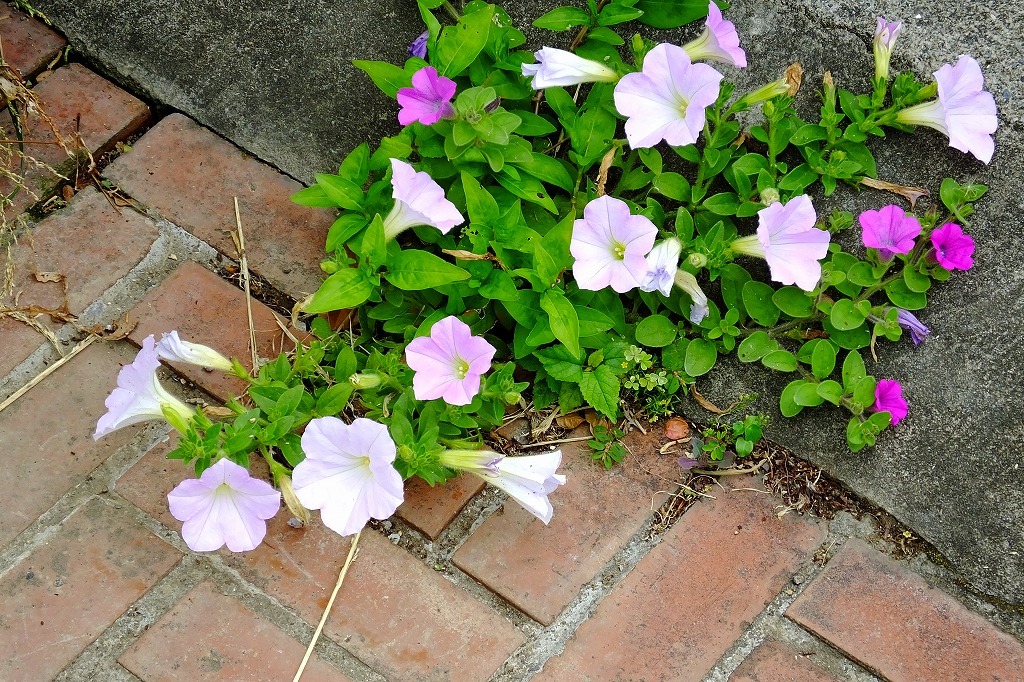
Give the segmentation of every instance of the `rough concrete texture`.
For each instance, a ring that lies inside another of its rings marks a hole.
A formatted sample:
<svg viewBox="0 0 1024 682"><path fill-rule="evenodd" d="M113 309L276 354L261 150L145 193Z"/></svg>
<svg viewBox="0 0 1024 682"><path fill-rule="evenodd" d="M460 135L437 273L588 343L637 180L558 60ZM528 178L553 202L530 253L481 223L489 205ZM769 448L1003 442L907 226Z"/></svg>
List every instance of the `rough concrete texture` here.
<svg viewBox="0 0 1024 682"><path fill-rule="evenodd" d="M857 492L885 508L926 538L978 589L1012 603L1024 605L1024 473L1019 452L1024 433L1015 391L1024 379L1023 327L1015 313L1024 294L1020 244L1022 127L1021 75L1024 62L1017 38L1023 23L1015 3L893 0L784 0L773 3L735 2L729 12L747 48L751 69L727 74L743 87L776 79L791 60L803 62L806 87L799 104L810 113L818 108L813 89L825 69L831 69L839 86L865 90L871 71L870 43L876 14L906 23L893 60L894 69L912 68L921 78L965 52L978 57L1001 112L994 163L989 168L946 146L939 134L895 135L876 147L883 179L936 188L942 177L971 178L991 186L969 228L978 243L974 269L937 288L922 318L935 334L923 347L880 345L876 375L901 380L912 408L907 422L887 433L874 449L854 455L845 450L843 414L826 409L774 426L771 436L837 475ZM421 30L413 2L406 0L341 5L323 0L267 5L251 0L167 3L145 0L35 0L84 55L128 87L185 112L301 180L332 168L353 145L395 131L394 108L350 62L352 58L400 60L408 41ZM759 391L769 411L783 383L763 370L726 363L698 385L712 399L727 402L743 391ZM524 0L504 4L522 26L557 4L549 0ZM893 202L892 195L840 195L858 210ZM530 42L565 46L568 37L530 29Z"/></svg>

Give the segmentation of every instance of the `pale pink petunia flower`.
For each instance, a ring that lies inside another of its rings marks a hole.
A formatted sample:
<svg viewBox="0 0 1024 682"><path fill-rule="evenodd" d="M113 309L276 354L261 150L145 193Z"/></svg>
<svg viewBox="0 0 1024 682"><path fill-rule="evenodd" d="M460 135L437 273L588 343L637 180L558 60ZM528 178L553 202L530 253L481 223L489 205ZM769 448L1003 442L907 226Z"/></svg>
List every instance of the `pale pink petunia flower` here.
<svg viewBox="0 0 1024 682"><path fill-rule="evenodd" d="M642 72L624 75L614 88L614 100L617 111L628 119L624 127L630 148L651 148L663 140L673 146L685 146L696 141L705 124L705 109L714 104L719 94L722 74L706 64L693 64L683 47L664 43L652 49L645 57Z"/></svg>
<svg viewBox="0 0 1024 682"><path fill-rule="evenodd" d="M917 237L923 229L914 214L907 214L897 205L888 205L877 211L869 210L862 212L859 217L859 222L862 228L862 240L865 246L877 249L882 260L888 261L896 254L908 254L913 248Z"/></svg>
<svg viewBox="0 0 1024 682"><path fill-rule="evenodd" d="M302 505L310 509L320 509L323 524L343 536L352 535L360 531L371 518L382 520L392 515L404 499L403 479L394 466L397 449L385 426L369 419L358 418L348 425L336 417L320 417L309 422L301 438L302 449L307 457L293 469L292 482L295 494Z"/></svg>
<svg viewBox="0 0 1024 682"><path fill-rule="evenodd" d="M875 392L875 401L870 409L875 412L889 412L891 416L891 424L896 425L906 417L909 411L908 404L902 395L902 386L898 381L894 380L881 379L877 381Z"/></svg>
<svg viewBox="0 0 1024 682"><path fill-rule="evenodd" d="M543 523L548 524L553 516L553 507L547 495L566 482L566 477L556 473L561 461L562 453L558 450L536 455L509 457L488 450L446 450L439 455L439 460L442 465L477 475L490 484L504 491Z"/></svg>
<svg viewBox="0 0 1024 682"><path fill-rule="evenodd" d="M948 136L950 146L966 153L970 153L985 163L990 162L994 152L994 134L998 124L996 107L993 96L984 90L984 79L978 62L969 56L961 54L955 66L947 64L934 73L939 98L898 111L897 121L904 124L930 127Z"/></svg>
<svg viewBox="0 0 1024 682"><path fill-rule="evenodd" d="M394 206L383 222L386 241L389 241L408 228L419 225L428 225L438 228L442 233L446 233L465 220L454 204L445 197L443 189L425 172L417 172L412 165L398 159L391 158Z"/></svg>
<svg viewBox="0 0 1024 682"><path fill-rule="evenodd" d="M682 248L682 242L677 238L671 237L656 244L646 258L648 265L648 271L639 288L643 291L648 292L659 291L664 297L670 297L674 283Z"/></svg>
<svg viewBox="0 0 1024 682"><path fill-rule="evenodd" d="M399 89L397 93L397 101L402 108L398 115L399 122L405 126L417 121L425 125L431 125L444 118L455 118L456 112L451 101L455 94L457 87L455 81L440 75L434 67L426 66L415 72L412 77L412 87Z"/></svg>
<svg viewBox="0 0 1024 682"><path fill-rule="evenodd" d="M553 87L561 87L593 82L615 82L619 77L617 72L601 63L580 57L571 52L549 47L544 47L533 54L538 62L531 64L523 64L521 68L523 76L532 77L532 87L537 90Z"/></svg>
<svg viewBox="0 0 1024 682"><path fill-rule="evenodd" d="M150 420L168 420L178 431L183 430L195 413L193 409L163 388L156 375L160 365L153 334L144 339L142 347L132 364L122 367L117 378L117 386L104 401L108 411L98 420L94 436L96 440L120 428Z"/></svg>
<svg viewBox="0 0 1024 682"><path fill-rule="evenodd" d="M489 370L496 349L482 337L473 336L469 326L454 316L448 316L432 325L429 336L414 338L406 348L406 361L415 372L413 379L414 396L419 400L429 400L439 398L452 405L467 405L480 390L482 374Z"/></svg>
<svg viewBox="0 0 1024 682"><path fill-rule="evenodd" d="M575 260L573 267L573 274L580 288L597 291L609 286L619 294L641 286L648 273L649 265L645 257L651 250L657 235L657 227L646 216L632 215L628 205L623 201L607 194L588 203L584 210L584 219L575 219L570 244L570 251Z"/></svg>
<svg viewBox="0 0 1024 682"><path fill-rule="evenodd" d="M932 232L930 236L934 251L933 254L940 266L949 271L958 270L965 271L970 269L973 265L973 256L975 245L973 238L963 233L962 227L954 223L946 223Z"/></svg>
<svg viewBox="0 0 1024 682"><path fill-rule="evenodd" d="M828 232L815 228L816 215L809 196L800 195L785 203L775 202L758 212L759 224L756 234L735 240L730 247L733 252L763 258L767 261L772 280L789 285L793 284L806 291L814 290L821 276L820 260L827 255L830 236Z"/></svg>
<svg viewBox="0 0 1024 682"><path fill-rule="evenodd" d="M889 22L882 17L878 17L876 30L873 42L873 50L875 62L875 78L887 81L892 50L897 38L902 30L902 22Z"/></svg>
<svg viewBox="0 0 1024 682"><path fill-rule="evenodd" d="M709 10L704 31L699 37L683 46L692 61L707 60L717 61L735 67L743 68L747 66L746 56L744 50L740 46L739 36L733 23L724 19L719 7L712 0L709 4Z"/></svg>
<svg viewBox="0 0 1024 682"><path fill-rule="evenodd" d="M192 343L181 339L177 331L173 329L171 332L163 334L156 346L157 353L159 358L167 361L192 364L228 372L233 369L232 362L225 356L213 349L205 345Z"/></svg>
<svg viewBox="0 0 1024 682"><path fill-rule="evenodd" d="M225 545L233 552L249 551L256 548L264 539L266 532L266 520L272 518L280 508L281 494L265 481L251 477L245 468L227 459L220 459L202 473L199 479L187 479L176 486L167 496L170 512L177 519L183 522L182 537L193 551L214 551Z"/></svg>

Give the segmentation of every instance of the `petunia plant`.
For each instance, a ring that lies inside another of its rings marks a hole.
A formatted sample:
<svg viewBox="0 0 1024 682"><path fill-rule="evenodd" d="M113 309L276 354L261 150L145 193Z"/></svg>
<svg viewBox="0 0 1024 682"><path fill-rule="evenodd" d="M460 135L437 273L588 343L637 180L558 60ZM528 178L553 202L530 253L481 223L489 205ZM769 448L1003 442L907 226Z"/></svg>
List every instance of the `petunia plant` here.
<svg viewBox="0 0 1024 682"><path fill-rule="evenodd" d="M933 285L973 266L974 241L964 230L985 186L946 179L924 210L915 204L928 191L878 179L873 147L926 126L948 137L950 146L989 163L998 118L977 62L966 54L935 72L931 83L889 68L902 25L878 18L871 89L861 94L841 87L824 71L815 115L809 117L797 95L803 78L799 65L778 64L778 79L739 93L728 75L748 64L740 34L714 3L617 0L555 8L533 24L557 32L558 47L525 48L526 38L502 7L473 0L458 15L448 3L418 0L426 31L412 41L406 63L355 62L394 103L398 133L354 148L333 174L322 174L293 201L338 211L327 235L323 285L301 303L312 338L249 375L237 362L214 364L249 381L247 396L228 402L231 418L214 417L171 401L147 378L151 361L127 375L102 429L161 414L183 433L172 456L193 464L199 475L225 459L244 467L253 453L264 458L288 505L321 510L326 524L343 534L391 513L401 500L400 479L418 476L434 485L464 470L500 487L546 523L553 516L549 496L562 482L559 453L507 458L489 436L511 410L571 411L587 406L608 422L601 433L616 433L626 405L652 419L669 412L726 354L788 377L778 403L785 418L822 405L847 412L847 442L853 451L872 445L884 429L912 416L901 384L868 371L878 342L899 342L906 330L916 346L930 334L921 317ZM872 194L876 206L859 214L821 209L867 187L897 194ZM704 22L685 45L654 41L655 31L694 21ZM760 418L740 426L744 444L760 438ZM190 349L171 336L165 357L178 362ZM333 311L352 311L342 329L328 323ZM128 416L133 394L143 395L140 417Z"/></svg>

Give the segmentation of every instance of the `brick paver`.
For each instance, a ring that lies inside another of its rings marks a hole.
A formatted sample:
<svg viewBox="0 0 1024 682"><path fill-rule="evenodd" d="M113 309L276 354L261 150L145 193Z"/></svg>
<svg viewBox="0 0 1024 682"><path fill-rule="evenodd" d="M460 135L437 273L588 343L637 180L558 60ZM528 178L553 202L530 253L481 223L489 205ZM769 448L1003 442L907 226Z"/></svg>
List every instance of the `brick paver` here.
<svg viewBox="0 0 1024 682"><path fill-rule="evenodd" d="M153 333L158 341L162 334L177 329L182 338L212 347L229 357L237 357L246 367L252 369L245 293L196 263L184 262L159 285L142 299L128 315L139 322L128 338L139 345L145 337ZM279 353L292 347L275 320L273 311L254 298L252 307L258 354L264 358L276 358ZM241 393L248 384L239 378L184 363L169 363L179 373L222 400Z"/></svg>
<svg viewBox="0 0 1024 682"><path fill-rule="evenodd" d="M568 482L550 497L555 511L550 525L546 526L527 512L515 501L509 500L500 511L488 518L454 555L456 565L542 623L549 624L579 591L652 514L652 500L656 507L665 498L657 493L666 489L672 482L644 471L651 468L664 469L666 463L675 468L674 459L657 455L638 438L630 441L639 461L609 471L593 463L586 446L575 443L564 446L562 471ZM663 472L672 475L676 469Z"/></svg>
<svg viewBox="0 0 1024 682"><path fill-rule="evenodd" d="M121 366L131 362L135 354L129 344L119 343L95 343L0 413L0 469L5 473L0 478L0 498L3 502L3 511L0 515L0 545L5 545L118 448L132 438L139 427L126 427L95 442L92 437L98 418L105 413L104 400L116 384L116 377Z"/></svg>
<svg viewBox="0 0 1024 682"><path fill-rule="evenodd" d="M547 663L537 681L643 680L649 682L700 680L824 539L824 524L792 514L778 517L771 497L757 492L710 489L716 500L704 500L686 512L660 543L613 590L567 644L565 652ZM733 481L733 488L755 487L755 481Z"/></svg>
<svg viewBox="0 0 1024 682"><path fill-rule="evenodd" d="M828 565L824 573L817 578L788 610L786 615L892 682L919 682L923 680L1019 682L1024 676L1024 647L942 591L929 586L923 578L861 541L851 539Z"/></svg>
<svg viewBox="0 0 1024 682"><path fill-rule="evenodd" d="M208 581L197 586L155 624L117 660L144 682L193 682L199 680L222 680L229 682L291 680L302 658L305 647L236 599L222 594ZM352 680L314 655L303 672L302 680L309 682L343 682Z"/></svg>
<svg viewBox="0 0 1024 682"><path fill-rule="evenodd" d="M32 78L45 68L58 54L67 42L60 35L40 21L30 18L23 13L5 5L0 10L0 39L2 39L3 57L7 64L16 69L23 78Z"/></svg>
<svg viewBox="0 0 1024 682"><path fill-rule="evenodd" d="M184 116L173 114L165 118L137 142L131 152L121 156L104 173L134 198L155 209L162 215L232 258L238 257L229 233L236 225L232 197L238 197L250 269L297 299L317 289L324 278L318 264L325 258L324 247L327 231L333 219L328 211L298 206L288 199L303 186L261 162Z"/></svg>
<svg viewBox="0 0 1024 682"><path fill-rule="evenodd" d="M116 208L97 190L89 188L74 197L66 208L48 216L15 246L15 275L13 295L19 306L37 306L57 310L63 305L63 284L59 282L39 282L38 273L58 273L66 280L68 309L77 316L143 259L158 236L158 229L151 220L128 207ZM0 335L5 341L0 347L0 376L5 375L43 343L44 339L38 332L15 320L3 317L0 321ZM36 320L56 330L48 316L42 315Z"/></svg>
<svg viewBox="0 0 1024 682"><path fill-rule="evenodd" d="M403 550L370 529L361 538L358 558L353 562L324 633L394 682L406 680L447 680L468 682L486 679L525 638L512 625ZM253 552L234 554L223 551L223 559L254 585L291 608L312 625L319 620L346 556L351 542L322 527L317 512L310 528L296 530L287 525L288 513L284 508L268 525L267 539ZM119 493L172 528L181 528L167 510L166 492L191 473L186 466L161 460L162 452L148 454L116 484ZM265 476L257 463L253 471Z"/></svg>
<svg viewBox="0 0 1024 682"><path fill-rule="evenodd" d="M481 478L469 475L461 475L442 484L431 486L416 477L406 482L404 503L398 509L398 515L432 539L436 539L444 529L465 506L486 484Z"/></svg>
<svg viewBox="0 0 1024 682"><path fill-rule="evenodd" d="M69 663L136 600L171 568L180 557L180 553L142 528L122 513L96 499L77 510L46 542L23 559L0 580L3 607L0 612L0 678L8 682L49 680Z"/></svg>
<svg viewBox="0 0 1024 682"><path fill-rule="evenodd" d="M777 640L767 640L753 650L746 660L741 664L730 678L730 682L839 682L838 678L812 663L813 655L805 656Z"/></svg>

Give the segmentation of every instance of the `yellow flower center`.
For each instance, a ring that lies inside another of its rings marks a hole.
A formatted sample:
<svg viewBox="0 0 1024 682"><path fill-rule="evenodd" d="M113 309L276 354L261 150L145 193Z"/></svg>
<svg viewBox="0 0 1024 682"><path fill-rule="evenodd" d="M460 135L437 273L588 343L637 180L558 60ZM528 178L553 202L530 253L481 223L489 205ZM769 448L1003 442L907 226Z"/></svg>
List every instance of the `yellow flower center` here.
<svg viewBox="0 0 1024 682"><path fill-rule="evenodd" d="M455 363L454 372L457 379L461 380L465 378L471 366L465 360L458 358Z"/></svg>
<svg viewBox="0 0 1024 682"><path fill-rule="evenodd" d="M615 240L612 244L612 252L614 256L617 260L624 260L624 256L626 251L626 245Z"/></svg>

